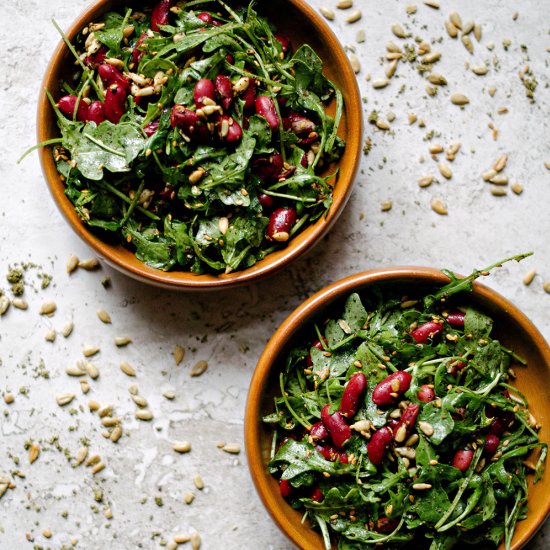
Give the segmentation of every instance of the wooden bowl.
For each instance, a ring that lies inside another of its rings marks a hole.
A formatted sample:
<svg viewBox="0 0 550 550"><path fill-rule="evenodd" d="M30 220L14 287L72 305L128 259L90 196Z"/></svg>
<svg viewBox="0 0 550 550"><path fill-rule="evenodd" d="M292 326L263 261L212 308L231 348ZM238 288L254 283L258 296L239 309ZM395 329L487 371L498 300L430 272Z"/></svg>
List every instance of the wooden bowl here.
<svg viewBox="0 0 550 550"><path fill-rule="evenodd" d="M262 417L273 412L273 397L279 394L278 375L284 365L284 358L292 348L312 338L311 326L316 321L321 322L334 313L339 313L347 296L354 292L362 293L376 286L398 290L404 295L410 295L411 291L433 289L447 284L450 280L437 269L418 267L395 267L368 271L350 276L319 291L300 306L283 322L267 344L259 360L250 385L245 416L245 441L250 472L260 497L272 517L285 534L303 550L324 550L323 538L310 527L309 522L302 523L302 513L291 508L280 494L278 483L267 471L272 441L272 428L260 421ZM473 292L461 294L461 301L476 305L494 319L493 336L528 361L528 368L518 367L516 385L526 396L531 410L542 427L539 433L541 441L550 443L550 365L550 347L530 320L504 297L485 286L475 283ZM550 475L546 474L535 486L530 481L527 519L518 522L512 546L513 550L523 547L536 532L550 512Z"/></svg>
<svg viewBox="0 0 550 550"><path fill-rule="evenodd" d="M347 143L345 151L339 162L339 175L334 189L333 203L326 218L321 218L290 241L286 247L271 254L250 268L223 275L198 275L184 271L175 271L164 272L150 267L137 259L132 251L118 244L113 244L100 239L82 221L64 192L64 185L56 169L51 149L46 146L39 151L43 172L55 202L74 231L108 263L128 275L144 282L175 289L188 290L204 290L234 287L257 280L278 271L311 249L327 233L342 211L350 195L361 155L362 139L362 107L357 82L346 55L339 41L320 16L304 0L272 0L259 3L257 9L291 39L294 49L305 43L310 44L323 59L326 76L334 82L342 92L344 100L344 111L341 121L339 134ZM43 90L48 89L56 99L61 95L58 83L74 69L73 57L62 41L54 53L47 69L39 98L38 113L38 141L42 142L59 136L55 114ZM153 2L129 2L125 0L100 0L80 15L66 34L71 41L86 24L97 19L107 11L125 5L138 9ZM333 113L335 108L334 104L328 106L328 112Z"/></svg>

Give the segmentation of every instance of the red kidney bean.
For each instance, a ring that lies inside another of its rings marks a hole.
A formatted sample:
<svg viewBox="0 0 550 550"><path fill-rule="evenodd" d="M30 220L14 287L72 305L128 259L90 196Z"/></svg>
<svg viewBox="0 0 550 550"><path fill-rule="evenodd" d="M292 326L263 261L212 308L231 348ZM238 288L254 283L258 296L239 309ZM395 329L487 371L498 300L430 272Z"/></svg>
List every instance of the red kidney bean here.
<svg viewBox="0 0 550 550"><path fill-rule="evenodd" d="M221 99L221 103L224 110L229 110L231 106L233 99L233 90L231 80L227 76L219 74L216 77L214 82L217 96Z"/></svg>
<svg viewBox="0 0 550 550"><path fill-rule="evenodd" d="M485 444L484 449L487 454L492 455L497 451L499 444L500 440L499 437L493 434L488 434L485 439Z"/></svg>
<svg viewBox="0 0 550 550"><path fill-rule="evenodd" d="M292 165L289 165L288 168L287 168L280 173L278 180L281 181L292 176L296 170L296 166Z"/></svg>
<svg viewBox="0 0 550 550"><path fill-rule="evenodd" d="M139 47L148 37L147 32L140 35L135 44L132 53L132 68L137 68L141 59L145 53L144 51L139 49Z"/></svg>
<svg viewBox="0 0 550 550"><path fill-rule="evenodd" d="M336 448L341 450L348 439L349 440L351 436L351 429L345 421L344 417L337 411L332 414L329 413L330 406L326 404L321 411L321 419L328 431Z"/></svg>
<svg viewBox="0 0 550 550"><path fill-rule="evenodd" d="M116 84L113 84L108 87L105 97L104 106L104 112L106 119L115 124L117 124L125 111L126 91Z"/></svg>
<svg viewBox="0 0 550 550"><path fill-rule="evenodd" d="M291 43L289 39L279 34L274 34L274 38L280 43L282 50L283 54L286 54L291 48Z"/></svg>
<svg viewBox="0 0 550 550"><path fill-rule="evenodd" d="M212 24L213 23L213 19L211 15L209 13L205 12L202 12L197 15L197 18L204 22L208 24Z"/></svg>
<svg viewBox="0 0 550 550"><path fill-rule="evenodd" d="M233 64L234 60L234 56L230 54L227 54L225 60L226 58L226 62L230 64Z"/></svg>
<svg viewBox="0 0 550 550"><path fill-rule="evenodd" d="M324 500L324 496L320 488L318 486L313 488L312 493L311 491L310 499L316 502L320 502Z"/></svg>
<svg viewBox="0 0 550 550"><path fill-rule="evenodd" d="M279 126L279 117L276 110L274 102L272 98L267 96L258 96L255 101L256 114L265 118L269 125L274 132Z"/></svg>
<svg viewBox="0 0 550 550"><path fill-rule="evenodd" d="M373 402L378 405L388 405L394 403L397 398L394 394L403 394L409 389L412 378L411 374L405 371L397 371L390 375L378 384L376 386L373 391L372 398Z"/></svg>
<svg viewBox="0 0 550 550"><path fill-rule="evenodd" d="M371 438L367 444L367 451L370 461L375 465L381 464L384 458L386 450L392 441L393 435L389 427L385 426L375 431Z"/></svg>
<svg viewBox="0 0 550 550"><path fill-rule="evenodd" d="M296 210L291 207L281 207L272 212L269 220L266 232L266 236L268 240L273 240L279 242L284 242L288 240L290 236L290 231L296 222L297 216Z"/></svg>
<svg viewBox="0 0 550 550"><path fill-rule="evenodd" d="M279 482L279 487L281 495L286 499L286 498L290 497L293 491L293 488L289 480L281 479Z"/></svg>
<svg viewBox="0 0 550 550"><path fill-rule="evenodd" d="M204 100L209 99L213 101L215 100L215 88L214 84L211 80L207 79L199 79L195 85L194 90L194 101L197 108L201 108L205 106Z"/></svg>
<svg viewBox="0 0 550 550"><path fill-rule="evenodd" d="M173 186L172 186L167 185L163 190L159 192L159 196L165 201L172 200L175 198L175 190Z"/></svg>
<svg viewBox="0 0 550 550"><path fill-rule="evenodd" d="M219 115L217 122L218 136L222 142L230 143L234 143L240 141L242 137L242 129L238 122L229 115Z"/></svg>
<svg viewBox="0 0 550 550"><path fill-rule="evenodd" d="M404 409L401 417L396 427L393 429L394 439L398 438L400 440L397 442L401 443L407 439L411 432L416 422L418 415L420 411L420 406L417 404L411 404ZM405 432L403 435L399 432L403 430L402 426L406 426L404 427Z"/></svg>
<svg viewBox="0 0 550 550"><path fill-rule="evenodd" d="M57 104L60 111L67 117L72 119L78 102L78 108L76 114L76 120L83 122L87 121L89 107L87 103L81 98L79 103L77 96L71 95L67 95L60 98Z"/></svg>
<svg viewBox="0 0 550 550"><path fill-rule="evenodd" d="M159 121L150 121L143 129L147 137L150 137L155 134L158 129L159 125Z"/></svg>
<svg viewBox="0 0 550 550"><path fill-rule="evenodd" d="M107 49L105 46L101 46L97 52L85 58L85 64L95 69L99 64L103 63L106 57Z"/></svg>
<svg viewBox="0 0 550 550"><path fill-rule="evenodd" d="M291 111L286 117L283 117L283 126L285 130L291 130L295 134L300 137L308 137L315 129L315 123L309 119L295 112Z"/></svg>
<svg viewBox="0 0 550 550"><path fill-rule="evenodd" d="M454 327L464 327L464 324L465 314L461 312L450 312L446 318L447 322Z"/></svg>
<svg viewBox="0 0 550 550"><path fill-rule="evenodd" d="M300 139L299 142L300 146L304 147L313 143L317 141L319 141L319 135L316 131L312 131L308 136Z"/></svg>
<svg viewBox="0 0 550 550"><path fill-rule="evenodd" d="M304 153L301 158L300 163L302 167L307 168L309 164L307 153Z"/></svg>
<svg viewBox="0 0 550 550"><path fill-rule="evenodd" d="M417 393L417 398L422 402L428 403L434 400L435 398L435 393L434 388L429 385L422 385Z"/></svg>
<svg viewBox="0 0 550 550"><path fill-rule="evenodd" d="M434 321L430 321L421 325L411 332L411 336L416 342L421 344L426 343L429 339L434 337L438 334L442 332L443 328L443 324Z"/></svg>
<svg viewBox="0 0 550 550"><path fill-rule="evenodd" d="M353 418L357 412L360 402L360 400L366 390L367 384L366 376L361 372L355 372L346 384L341 400L339 411L344 416L348 418Z"/></svg>
<svg viewBox="0 0 550 550"><path fill-rule="evenodd" d="M323 441L327 439L329 435L329 433L322 421L319 421L311 426L309 431L309 435L313 442Z"/></svg>
<svg viewBox="0 0 550 550"><path fill-rule="evenodd" d="M495 416L489 428L489 432L494 435L500 436L507 430L511 427L515 420L515 414L510 411L498 411Z"/></svg>
<svg viewBox="0 0 550 550"><path fill-rule="evenodd" d="M243 110L248 113L255 109L256 94L257 86L256 81L252 78L250 78L248 88L240 94L244 102Z"/></svg>
<svg viewBox="0 0 550 550"><path fill-rule="evenodd" d="M271 210L272 209L274 205L274 198L264 193L260 193L258 197L259 202L263 209L267 210Z"/></svg>
<svg viewBox="0 0 550 550"><path fill-rule="evenodd" d="M104 121L105 119L104 107L102 101L96 100L89 105L87 113L87 120L96 123L97 125Z"/></svg>
<svg viewBox="0 0 550 550"><path fill-rule="evenodd" d="M255 175L259 177L263 181L269 183L278 181L279 176L284 166L282 155L278 151L270 155L261 155L254 158L252 162L252 169Z"/></svg>
<svg viewBox="0 0 550 550"><path fill-rule="evenodd" d="M161 25L165 25L169 24L169 19L170 9L173 3L173 0L160 0L154 7L151 14L151 29L154 31L159 31Z"/></svg>
<svg viewBox="0 0 550 550"><path fill-rule="evenodd" d="M207 142L210 136L207 126L198 118L195 112L180 104L176 104L172 109L170 118L171 126L180 128L186 135L195 141L201 143Z"/></svg>
<svg viewBox="0 0 550 550"><path fill-rule="evenodd" d="M98 66L98 72L102 80L106 86L110 86L116 84L125 91L129 89L129 82L118 69L107 63L104 63Z"/></svg>
<svg viewBox="0 0 550 550"><path fill-rule="evenodd" d="M388 421L388 425L391 429L392 431L396 431L395 430L399 424L399 420L397 419L390 418Z"/></svg>
<svg viewBox="0 0 550 550"><path fill-rule="evenodd" d="M466 364L462 361L456 360L451 363L449 367L448 371L451 376L456 377L457 374L459 370L461 371L465 368Z"/></svg>
<svg viewBox="0 0 550 550"><path fill-rule="evenodd" d="M345 464L349 464L349 458L347 454L343 451L338 451L334 446L330 445L318 445L314 447L325 459L334 462L338 459L341 463Z"/></svg>
<svg viewBox="0 0 550 550"><path fill-rule="evenodd" d="M474 454L474 450L460 450L455 453L452 463L452 466L458 469L462 472L465 472L469 467L472 461Z"/></svg>
<svg viewBox="0 0 550 550"><path fill-rule="evenodd" d="M400 520L393 518L382 517L377 520L375 527L375 531L381 533L390 533L395 530Z"/></svg>

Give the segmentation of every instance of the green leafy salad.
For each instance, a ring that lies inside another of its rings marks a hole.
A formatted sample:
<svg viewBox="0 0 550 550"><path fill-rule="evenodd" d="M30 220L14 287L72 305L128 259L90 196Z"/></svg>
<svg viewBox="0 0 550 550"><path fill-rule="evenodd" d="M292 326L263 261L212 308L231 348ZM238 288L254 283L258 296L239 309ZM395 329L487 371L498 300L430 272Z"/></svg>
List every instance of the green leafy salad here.
<svg viewBox="0 0 550 550"><path fill-rule="evenodd" d="M108 12L101 20L89 23L68 47L76 58L74 78L61 82L61 96L49 96L56 113L61 137L45 143L54 146L54 157L66 187L66 194L85 223L106 238L118 240L134 250L139 259L158 270L183 269L198 273L221 273L250 267L275 249L283 247L294 235L325 214L330 207L336 169L329 168L341 155L345 144L337 135L343 104L341 92L323 75L323 62L307 43L294 50L288 37L277 33L272 24L255 11L253 4L236 10L220 0L179 2L162 0L143 12L130 9ZM325 112L330 101L335 104L333 119Z"/></svg>
<svg viewBox="0 0 550 550"><path fill-rule="evenodd" d="M538 439L538 426L524 396L509 383L516 375L511 365L525 366L524 360L491 336L494 320L456 294L472 289L472 281L500 263L461 279L444 270L451 281L433 294L405 297L380 286L348 297L340 316L315 327L308 344L290 351L280 377L280 396L275 398L275 411L262 419L275 427L269 471L279 480L280 491L291 506L302 511L322 534L327 550L333 545L342 550L360 549L373 544L386 548L443 549L466 546L493 547L503 542L509 549L517 521L526 517L529 472L537 483L543 472L548 447Z"/></svg>

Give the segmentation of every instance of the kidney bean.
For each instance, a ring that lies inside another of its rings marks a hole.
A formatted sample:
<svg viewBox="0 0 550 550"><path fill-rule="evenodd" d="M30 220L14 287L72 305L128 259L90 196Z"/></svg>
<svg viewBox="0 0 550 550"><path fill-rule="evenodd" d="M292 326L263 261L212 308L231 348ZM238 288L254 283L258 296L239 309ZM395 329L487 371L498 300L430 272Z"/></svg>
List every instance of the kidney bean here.
<svg viewBox="0 0 550 550"><path fill-rule="evenodd" d="M230 54L227 54L225 60L226 58L226 62L230 64L233 64L234 60L234 56Z"/></svg>
<svg viewBox="0 0 550 550"><path fill-rule="evenodd" d="M180 128L186 135L195 141L201 143L207 142L210 136L207 126L198 117L195 112L180 104L176 104L172 109L170 120L171 126Z"/></svg>
<svg viewBox="0 0 550 550"><path fill-rule="evenodd" d="M274 102L272 98L267 96L258 96L255 101L256 114L265 118L269 125L274 132L279 126L279 117L276 110Z"/></svg>
<svg viewBox="0 0 550 550"><path fill-rule="evenodd" d="M150 137L155 134L158 129L159 125L159 121L157 119L156 121L152 121L147 124L143 129L147 137Z"/></svg>
<svg viewBox="0 0 550 550"><path fill-rule="evenodd" d="M271 210L272 209L274 205L274 198L264 193L260 193L258 197L259 202L263 209L267 210Z"/></svg>
<svg viewBox="0 0 550 550"><path fill-rule="evenodd" d="M361 398L365 391L367 386L367 380L365 375L361 372L355 372L346 384L343 395L342 396L339 410L342 415L348 418L353 418L357 412Z"/></svg>
<svg viewBox="0 0 550 550"><path fill-rule="evenodd" d="M215 100L215 88L214 84L211 80L207 79L199 79L195 85L194 90L194 101L197 108L201 108L205 106L204 100L209 99L213 101Z"/></svg>
<svg viewBox="0 0 550 550"><path fill-rule="evenodd" d="M212 24L213 23L213 19L211 15L209 13L205 12L202 12L197 15L197 18L204 22L208 24Z"/></svg>
<svg viewBox="0 0 550 550"><path fill-rule="evenodd" d="M323 441L327 439L329 435L329 433L322 421L319 421L311 426L309 431L309 435L313 442Z"/></svg>
<svg viewBox="0 0 550 550"><path fill-rule="evenodd" d="M307 168L309 164L307 153L304 153L301 158L300 161L301 166L305 168Z"/></svg>
<svg viewBox="0 0 550 550"><path fill-rule="evenodd" d="M402 413L401 417L397 425L393 430L394 438L399 444L406 440L412 431L417 419L418 415L420 411L420 406L417 404L411 404L404 409ZM404 430L404 434L400 433ZM403 425L406 428L402 428Z"/></svg>
<svg viewBox="0 0 550 550"><path fill-rule="evenodd" d="M429 385L422 385L417 393L417 398L421 401L427 403L432 402L435 398L435 393L434 388L433 388Z"/></svg>
<svg viewBox="0 0 550 550"><path fill-rule="evenodd" d="M221 99L221 103L224 110L229 110L231 106L233 99L233 90L231 80L226 76L220 74L216 76L214 83L217 96Z"/></svg>
<svg viewBox="0 0 550 550"><path fill-rule="evenodd" d="M321 419L328 431L336 448L340 450L351 436L351 429L345 421L344 417L337 411L332 414L329 413L330 406L326 404L321 411Z"/></svg>
<svg viewBox="0 0 550 550"><path fill-rule="evenodd" d="M106 47L102 45L97 52L91 55L86 57L84 61L86 65L87 65L95 69L99 64L103 63L106 57L107 49Z"/></svg>
<svg viewBox="0 0 550 550"><path fill-rule="evenodd" d="M224 115L219 116L217 120L218 136L222 142L230 143L234 143L240 141L242 137L242 129L238 122L229 115Z"/></svg>
<svg viewBox="0 0 550 550"><path fill-rule="evenodd" d="M89 105L87 113L87 120L96 123L97 125L104 121L105 119L104 107L102 101L96 100Z"/></svg>
<svg viewBox="0 0 550 550"><path fill-rule="evenodd" d="M254 158L252 162L252 169L255 175L265 182L270 183L278 181L279 176L284 166L282 155L278 151L270 155L260 155Z"/></svg>
<svg viewBox="0 0 550 550"><path fill-rule="evenodd" d="M451 465L456 468L460 470L461 472L465 472L469 467L472 461L474 454L474 450L458 450L455 454Z"/></svg>
<svg viewBox="0 0 550 550"><path fill-rule="evenodd" d="M282 50L283 54L285 54L290 51L291 47L291 43L289 39L279 34L274 34L274 38L280 43Z"/></svg>
<svg viewBox="0 0 550 550"><path fill-rule="evenodd" d="M68 95L61 97L57 103L58 108L67 117L72 119L78 102L78 108L76 114L76 120L83 122L87 121L89 107L87 103L81 99L79 103L77 96L71 95Z"/></svg>
<svg viewBox="0 0 550 550"><path fill-rule="evenodd" d="M387 423L389 427L390 427L392 431L396 431L395 430L399 424L399 420L397 419L390 418Z"/></svg>
<svg viewBox="0 0 550 550"><path fill-rule="evenodd" d="M446 318L447 322L454 327L464 327L464 324L465 314L461 312L450 312Z"/></svg>
<svg viewBox="0 0 550 550"><path fill-rule="evenodd" d="M376 532L383 533L390 533L395 530L400 520L393 518L382 517L378 519L374 528Z"/></svg>
<svg viewBox="0 0 550 550"><path fill-rule="evenodd" d="M126 91L116 84L114 84L108 87L105 97L104 106L103 104L104 110L105 118L114 124L117 124L124 113L125 109L126 95Z"/></svg>
<svg viewBox="0 0 550 550"><path fill-rule="evenodd" d="M438 334L442 332L443 328L443 324L434 321L430 321L421 325L411 332L411 336L416 342L421 344L426 343L429 339L434 337Z"/></svg>
<svg viewBox="0 0 550 550"><path fill-rule="evenodd" d="M384 458L386 450L392 441L393 435L389 427L385 426L375 431L371 438L367 444L367 451L370 461L375 465L381 464Z"/></svg>
<svg viewBox="0 0 550 550"><path fill-rule="evenodd" d="M125 91L129 90L129 82L118 69L107 63L104 63L98 66L98 72L102 80L106 86L110 86L115 84Z"/></svg>
<svg viewBox="0 0 550 550"><path fill-rule="evenodd" d="M489 428L489 432L494 435L500 436L507 430L511 427L515 420L515 414L510 411L498 411L495 416Z"/></svg>
<svg viewBox="0 0 550 550"><path fill-rule="evenodd" d="M373 391L372 398L373 402L378 405L388 405L394 403L397 398L394 394L400 395L404 393L409 389L412 378L411 374L405 371L397 371L390 375L378 384L376 386Z"/></svg>
<svg viewBox="0 0 550 550"><path fill-rule="evenodd" d="M173 3L173 0L160 0L154 7L151 14L151 29L154 31L160 31L160 25L169 25L169 19L170 9Z"/></svg>
<svg viewBox="0 0 550 550"><path fill-rule="evenodd" d="M256 82L253 78L250 78L248 88L240 94L244 102L243 108L245 112L250 112L255 109L256 95L256 91L257 87Z"/></svg>
<svg viewBox="0 0 550 550"><path fill-rule="evenodd" d="M132 68L137 68L141 59L145 53L144 51L139 49L139 47L148 37L147 32L140 35L135 44L132 53Z"/></svg>
<svg viewBox="0 0 550 550"><path fill-rule="evenodd" d="M283 117L283 126L285 130L291 130L295 134L300 137L308 137L315 129L315 123L309 119L295 112L290 111L287 116Z"/></svg>
<svg viewBox="0 0 550 550"><path fill-rule="evenodd" d="M289 165L288 168L287 168L280 173L278 180L281 181L293 175L296 170L296 166L292 165Z"/></svg>
<svg viewBox="0 0 550 550"><path fill-rule="evenodd" d="M320 488L318 486L313 488L312 493L311 491L310 499L316 502L320 502L324 500L324 496Z"/></svg>
<svg viewBox="0 0 550 550"><path fill-rule="evenodd" d="M296 210L291 207L281 207L273 211L269 219L266 234L267 239L279 242L284 242L288 240L290 236L290 231L296 222L297 216Z"/></svg>
<svg viewBox="0 0 550 550"><path fill-rule="evenodd" d="M281 479L279 482L279 487L281 495L286 499L286 498L290 497L293 491L293 488L289 480Z"/></svg>
<svg viewBox="0 0 550 550"><path fill-rule="evenodd" d="M499 437L493 434L488 434L485 439L485 444L484 449L487 454L492 455L497 451L499 445L500 439Z"/></svg>
<svg viewBox="0 0 550 550"><path fill-rule="evenodd" d="M175 190L173 186L167 185L163 190L159 192L159 196L164 200L166 201L174 199L176 195Z"/></svg>

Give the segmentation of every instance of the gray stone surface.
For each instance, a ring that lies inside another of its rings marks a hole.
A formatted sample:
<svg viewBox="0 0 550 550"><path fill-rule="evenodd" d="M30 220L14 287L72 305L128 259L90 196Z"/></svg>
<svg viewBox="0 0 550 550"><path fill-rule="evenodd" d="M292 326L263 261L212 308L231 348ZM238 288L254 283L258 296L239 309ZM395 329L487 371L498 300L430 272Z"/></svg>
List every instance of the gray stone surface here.
<svg viewBox="0 0 550 550"><path fill-rule="evenodd" d="M243 414L249 381L260 352L275 328L302 300L331 281L365 269L400 264L431 265L465 273L517 252L533 250L536 255L519 265L507 265L484 282L514 301L550 338L550 296L543 291L541 282L550 280L549 209L550 189L550 133L548 129L550 42L546 2L509 0L442 2L445 8L434 10L419 2L356 2L364 17L353 25L345 23L346 12L337 10L333 30L359 56L363 70L358 74L366 117L375 109L384 121L391 111L396 115L389 132L367 124L365 138L372 138L372 151L364 157L352 199L330 236L310 255L273 279L234 292L211 295L180 295L135 283L104 265L100 271L65 274L65 262L71 252L84 259L92 254L68 228L49 197L35 154L17 166L16 159L35 142L35 107L47 61L59 39L50 18L66 28L88 1L27 0L2 4L0 115L2 198L0 205L0 287L8 289L4 277L10 264L32 261L42 268L29 268L26 275L29 311L11 309L0 320L0 393L13 392L16 402L0 406L0 471L26 474L0 501L0 548L27 548L26 533L41 547L60 548L78 539L78 548L157 548L175 532L200 532L204 548L288 550L292 547L266 514L250 482L244 454L228 455L215 446L220 441L243 444ZM401 63L388 88L374 91L366 76L382 77L386 42L403 43L389 31L396 21L444 54L436 69L449 80L433 98L426 95L426 81L409 63ZM483 25L483 37L473 56L444 33L443 20L453 9ZM480 176L502 152L510 155L506 173L525 187L522 195L492 196ZM94 361L102 372L87 396L81 394L78 381L65 375L65 367L75 364L86 344L102 347ZM113 405L124 426L124 437L115 445L102 437L100 419L86 408L90 399ZM427 149L430 143L461 143L449 182L441 177ZM83 466L72 468L64 453L74 456L84 437L106 463L106 469L95 477ZM136 421L128 387L134 381L156 415L151 423ZM531 104L517 73L528 64L539 83ZM72 335L49 344L43 338L50 329L60 330L70 318L76 326ZM29 467L25 441L39 441L43 451L37 461ZM172 441L186 439L194 445L190 454L178 455L171 450ZM37 315L40 304L52 298L59 306L52 318ZM451 92L464 92L472 102L463 110L448 101ZM192 365L202 358L209 362L208 372L196 379L189 376ZM441 217L429 208L432 197L440 197L447 205L449 214ZM528 548L535 550L547 549L548 523ZM117 367L125 359L139 371L135 380L127 378ZM74 391L76 399L63 409L56 405L55 395ZM490 67L487 76L476 76L464 66L485 62ZM171 354L178 343L188 350L182 365L176 366ZM118 350L112 342L115 335L129 335L134 343ZM417 178L432 174L439 180L427 189L418 188ZM112 325L103 325L95 315L100 306L112 314ZM522 276L533 268L539 273L530 287L522 285ZM40 290L40 272L54 275L50 288ZM191 506L184 505L183 494L191 489L197 497ZM194 474L204 477L204 491L193 489ZM412 112L425 121L424 129L407 121ZM355 33L364 28L367 41L356 44ZM177 397L169 402L160 394L172 388ZM405 6L415 3L419 10L407 17ZM394 208L383 213L380 203L390 200ZM310 0L315 8L336 2ZM101 279L111 277L111 288L103 289ZM107 506L113 511L111 521L103 515ZM42 536L45 528L53 531L50 540ZM487 92L491 85L497 90L493 98ZM493 140L491 124L499 131Z"/></svg>

